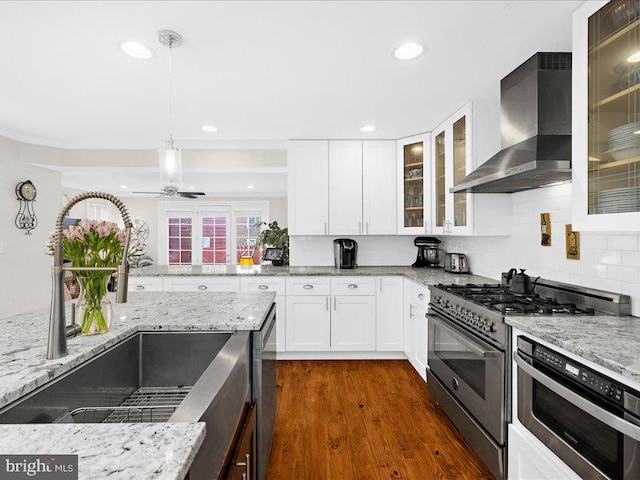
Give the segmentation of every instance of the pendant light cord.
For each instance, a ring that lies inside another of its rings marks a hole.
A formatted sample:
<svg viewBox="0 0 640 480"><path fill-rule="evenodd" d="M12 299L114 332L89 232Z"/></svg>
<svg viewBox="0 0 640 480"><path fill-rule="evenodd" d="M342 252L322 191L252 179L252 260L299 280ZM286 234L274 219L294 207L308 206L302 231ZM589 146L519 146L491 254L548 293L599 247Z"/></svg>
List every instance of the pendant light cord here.
<svg viewBox="0 0 640 480"><path fill-rule="evenodd" d="M172 144L173 143L172 132L172 49L173 43L172 39L169 43L169 138Z"/></svg>

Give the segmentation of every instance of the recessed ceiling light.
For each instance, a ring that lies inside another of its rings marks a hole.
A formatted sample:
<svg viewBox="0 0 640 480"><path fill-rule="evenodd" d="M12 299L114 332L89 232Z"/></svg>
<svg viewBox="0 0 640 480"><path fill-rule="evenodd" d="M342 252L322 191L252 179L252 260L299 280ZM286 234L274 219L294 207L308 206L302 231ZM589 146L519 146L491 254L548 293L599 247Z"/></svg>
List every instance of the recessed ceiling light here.
<svg viewBox="0 0 640 480"><path fill-rule="evenodd" d="M627 58L627 62L631 63L635 63L640 62L640 51L637 51Z"/></svg>
<svg viewBox="0 0 640 480"><path fill-rule="evenodd" d="M149 59L154 55L150 48L141 43L133 41L124 41L120 43L120 47L123 52L132 57L138 59L142 59L144 60Z"/></svg>
<svg viewBox="0 0 640 480"><path fill-rule="evenodd" d="M367 125L360 128L361 133L362 132L372 132L376 130L376 127L372 125Z"/></svg>
<svg viewBox="0 0 640 480"><path fill-rule="evenodd" d="M195 189L195 186L189 186L186 188L193 190Z"/></svg>
<svg viewBox="0 0 640 480"><path fill-rule="evenodd" d="M423 54L424 48L421 44L417 43L408 43L401 45L394 51L394 55L397 59L402 60L409 60L414 59Z"/></svg>
<svg viewBox="0 0 640 480"><path fill-rule="evenodd" d="M218 130L218 128L212 125L202 125L201 128L202 131L209 132L217 132Z"/></svg>
<svg viewBox="0 0 640 480"><path fill-rule="evenodd" d="M120 185L120 188L125 189L127 189L130 188L126 185Z"/></svg>
<svg viewBox="0 0 640 480"><path fill-rule="evenodd" d="M255 188L254 185L248 185L247 188L250 189L254 189Z"/></svg>

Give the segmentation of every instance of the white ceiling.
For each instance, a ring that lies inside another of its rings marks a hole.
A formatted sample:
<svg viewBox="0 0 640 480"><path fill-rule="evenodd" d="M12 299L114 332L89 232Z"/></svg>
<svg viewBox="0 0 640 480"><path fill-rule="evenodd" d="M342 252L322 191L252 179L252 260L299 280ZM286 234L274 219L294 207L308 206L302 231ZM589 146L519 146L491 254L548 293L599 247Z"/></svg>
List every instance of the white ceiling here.
<svg viewBox="0 0 640 480"><path fill-rule="evenodd" d="M1 1L0 28L7 40L0 52L0 134L29 143L69 148L156 148L168 137L168 50L157 42L158 29L177 30L184 38L183 45L173 51L173 137L181 148L282 148L286 139L327 138L397 138L430 130L470 98L499 98L499 80L537 51L568 51L571 47L571 14L581 3L574 1L327 1L305 2L141 1L113 2ZM133 39L148 44L156 55L144 62L126 56L117 48L120 41ZM393 48L407 41L418 41L426 45L426 53L414 61L400 62L392 57ZM218 133L203 133L199 127L206 122L218 126ZM365 124L377 125L377 131L365 134L358 129Z"/></svg>

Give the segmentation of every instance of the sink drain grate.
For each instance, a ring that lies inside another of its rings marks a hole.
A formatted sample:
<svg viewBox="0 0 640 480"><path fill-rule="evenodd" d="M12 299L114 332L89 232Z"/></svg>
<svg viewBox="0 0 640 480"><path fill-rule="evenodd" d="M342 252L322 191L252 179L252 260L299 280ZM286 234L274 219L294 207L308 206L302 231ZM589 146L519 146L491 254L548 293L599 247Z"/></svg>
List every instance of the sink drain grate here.
<svg viewBox="0 0 640 480"><path fill-rule="evenodd" d="M62 422L87 423L156 423L168 421L171 416L190 391L192 387L144 387L137 390L118 407L84 407L73 410Z"/></svg>

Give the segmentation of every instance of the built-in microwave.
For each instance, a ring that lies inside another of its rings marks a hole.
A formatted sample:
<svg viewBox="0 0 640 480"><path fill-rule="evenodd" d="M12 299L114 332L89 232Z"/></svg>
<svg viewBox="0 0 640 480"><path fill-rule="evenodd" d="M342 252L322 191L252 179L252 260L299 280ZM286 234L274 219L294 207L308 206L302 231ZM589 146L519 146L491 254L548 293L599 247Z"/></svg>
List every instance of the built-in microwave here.
<svg viewBox="0 0 640 480"><path fill-rule="evenodd" d="M625 480L640 478L640 393L550 348L523 336L518 336L516 360L518 380L518 417L520 422L571 468L583 478Z"/></svg>

